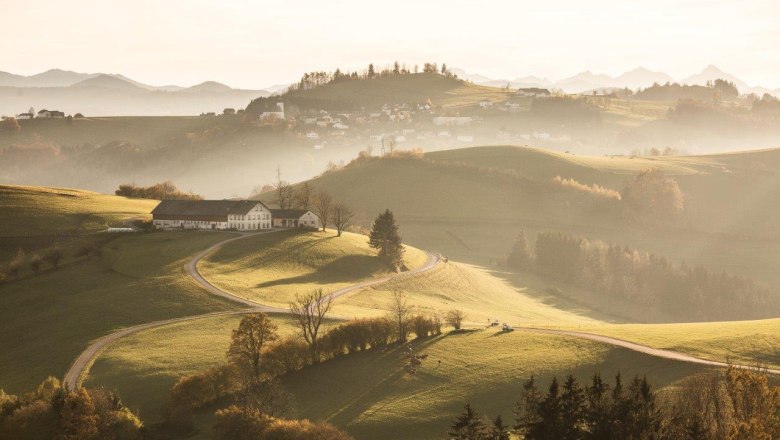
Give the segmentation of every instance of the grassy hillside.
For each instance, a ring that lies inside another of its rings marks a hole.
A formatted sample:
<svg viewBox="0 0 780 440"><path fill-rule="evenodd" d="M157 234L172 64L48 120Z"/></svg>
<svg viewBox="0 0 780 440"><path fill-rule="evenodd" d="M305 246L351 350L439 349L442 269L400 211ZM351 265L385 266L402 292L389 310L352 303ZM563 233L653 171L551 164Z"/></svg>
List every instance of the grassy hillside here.
<svg viewBox="0 0 780 440"><path fill-rule="evenodd" d="M230 233L173 233L123 236L107 245L101 258L88 259L30 278L0 286L0 331L3 335L3 348L0 352L0 388L13 392L30 389L49 375L63 375L71 363L88 342L117 328L169 318L229 309L237 306L206 293L184 273L183 267L188 257L218 241L231 237Z"/></svg>
<svg viewBox="0 0 780 440"><path fill-rule="evenodd" d="M524 380L533 374L546 383L551 375L573 372L584 381L597 370L608 376L620 371L625 375L650 374L656 386L664 386L701 369L690 365L661 360L592 342L523 332L504 334L491 329L459 334L451 334L414 343L416 352L430 355L415 377L406 374L399 346L385 352L367 352L328 362L285 377L282 384L296 397L298 416L319 420L327 420L346 429L358 439L385 439L398 438L421 439L437 438L445 433L450 421L468 400L493 417L499 413L508 421ZM139 409L146 420L155 420L156 412L164 400L168 388L180 375L222 363L229 343L229 330L237 324L237 319L211 319L148 331L130 337L108 348L94 364L87 385L117 387L127 406ZM208 409L197 416L197 425L202 431L198 438L209 438L213 409Z"/></svg>
<svg viewBox="0 0 780 440"><path fill-rule="evenodd" d="M110 226L121 226L123 221L131 218L148 216L158 201L130 199L74 189L0 185L0 258L6 259L20 247L29 251L103 231Z"/></svg>
<svg viewBox="0 0 780 440"><path fill-rule="evenodd" d="M676 261L686 261L780 285L780 274L774 269L776 258L780 253L780 227L773 219L779 217L780 175L774 171L780 167L780 150L711 156L638 158L620 157L583 157L530 148L505 146L471 148L429 153L422 159L377 159L326 174L311 181L314 186L328 191L360 211L363 222L369 223L376 212L389 207L397 214L402 234L407 242L418 247L443 252L455 259L484 265L506 256L517 233L523 228L531 236L540 231L561 231L654 252ZM678 181L686 200L686 221L673 228L649 228L630 223L618 212L608 209L586 194L553 187L549 180L559 175L589 185L596 184L620 191L641 169L659 167Z"/></svg>
<svg viewBox="0 0 780 440"><path fill-rule="evenodd" d="M310 89L289 91L278 97L260 98L252 102L246 109L251 113L260 113L271 103L283 100L288 107L293 106L305 108L336 110L378 109L385 104L407 104L426 103L447 108L453 108L477 105L480 100L503 101L507 100L507 95L497 88L471 84L454 78L432 73L420 73L416 74L390 75L365 79L356 79L333 82Z"/></svg>
<svg viewBox="0 0 780 440"><path fill-rule="evenodd" d="M333 231L304 232L290 230L260 235L225 245L218 251L201 261L198 269L214 285L234 294L260 303L284 307L295 298L295 293L305 293L317 288L330 292L355 283L359 281L389 274L388 267L376 257L376 252L368 247L366 236L344 232L343 237L337 237ZM417 249L406 247L405 262L411 268L422 266L427 259L427 254Z"/></svg>
<svg viewBox="0 0 780 440"><path fill-rule="evenodd" d="M604 325L591 326L587 324L576 328L580 331L592 332L635 342L652 347L684 352L703 358L723 362L729 361L749 365L757 365L777 368L780 364L780 319L771 319L767 320L705 323L665 324L656 325L638 324Z"/></svg>

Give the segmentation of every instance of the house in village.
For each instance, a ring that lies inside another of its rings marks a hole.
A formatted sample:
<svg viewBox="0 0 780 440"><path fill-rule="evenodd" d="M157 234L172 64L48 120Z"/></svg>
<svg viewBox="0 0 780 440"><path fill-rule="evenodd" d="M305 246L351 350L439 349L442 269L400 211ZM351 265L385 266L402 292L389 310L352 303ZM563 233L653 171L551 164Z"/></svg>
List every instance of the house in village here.
<svg viewBox="0 0 780 440"><path fill-rule="evenodd" d="M272 209L271 211L273 222L273 227L284 228L295 228L300 227L317 229L321 227L321 223L319 217L310 210L294 209Z"/></svg>
<svg viewBox="0 0 780 440"><path fill-rule="evenodd" d="M284 228L294 228L298 227L319 228L321 224L319 217L311 211L291 209L286 210L272 209L260 201L242 200L163 200L152 210L153 224L157 229L201 229L224 230L230 229L241 231L268 230L275 227Z"/></svg>
<svg viewBox="0 0 780 440"><path fill-rule="evenodd" d="M34 115L33 113L21 113L16 115L16 119L19 120L26 120L33 119Z"/></svg>
<svg viewBox="0 0 780 440"><path fill-rule="evenodd" d="M281 102L276 103L277 111L267 111L263 112L259 115L259 119L261 124L274 124L278 121L282 121L285 120L285 115L284 104L285 103Z"/></svg>

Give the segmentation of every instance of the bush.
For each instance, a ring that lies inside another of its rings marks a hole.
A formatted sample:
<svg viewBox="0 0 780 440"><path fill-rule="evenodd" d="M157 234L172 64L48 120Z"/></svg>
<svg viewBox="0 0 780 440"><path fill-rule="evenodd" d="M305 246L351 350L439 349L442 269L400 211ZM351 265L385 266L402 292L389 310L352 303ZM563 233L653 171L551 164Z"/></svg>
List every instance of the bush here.
<svg viewBox="0 0 780 440"><path fill-rule="evenodd" d="M89 242L91 243L84 243L75 251L73 256L76 258L85 257L95 256L100 257L102 256L102 250L97 244Z"/></svg>
<svg viewBox="0 0 780 440"><path fill-rule="evenodd" d="M462 325L463 320L465 319L465 315L462 311L457 309L453 309L448 312L445 320L447 324L451 326L456 330L460 330Z"/></svg>
<svg viewBox="0 0 780 440"><path fill-rule="evenodd" d="M60 262L63 257L62 251L57 248L53 248L44 255L43 258L46 262L50 264L53 268L57 268Z"/></svg>
<svg viewBox="0 0 780 440"><path fill-rule="evenodd" d="M115 195L131 198L138 198L160 200L203 200L202 196L189 192L180 191L172 182L168 181L146 187L138 186L134 184L121 184L115 192Z"/></svg>
<svg viewBox="0 0 780 440"><path fill-rule="evenodd" d="M239 407L234 405L216 412L216 419L214 427L215 439L220 440L253 440L257 439L276 440L350 440L351 437L329 424L325 423L313 423L308 420L290 420L272 417L263 414L259 411Z"/></svg>
<svg viewBox="0 0 780 440"><path fill-rule="evenodd" d="M43 261L41 256L37 254L34 254L30 259L29 264L30 268L33 272L33 273L37 274L40 269L42 265Z"/></svg>

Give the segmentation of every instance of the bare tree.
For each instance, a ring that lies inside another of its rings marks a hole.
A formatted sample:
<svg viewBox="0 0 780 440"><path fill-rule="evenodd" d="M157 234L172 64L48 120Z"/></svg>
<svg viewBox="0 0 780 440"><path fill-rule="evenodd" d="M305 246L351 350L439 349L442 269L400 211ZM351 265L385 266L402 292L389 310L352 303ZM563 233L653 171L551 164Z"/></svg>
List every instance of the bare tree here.
<svg viewBox="0 0 780 440"><path fill-rule="evenodd" d="M332 204L332 200L329 194L324 191L320 191L317 195L315 200L314 207L315 212L318 216L322 224L323 231L325 231L327 223L331 216Z"/></svg>
<svg viewBox="0 0 780 440"><path fill-rule="evenodd" d="M411 312L411 306L409 306L407 297L401 291L395 291L391 300L390 307L389 306L393 321L397 324L398 332L398 342L404 342L407 340L408 332L408 323Z"/></svg>
<svg viewBox="0 0 780 440"><path fill-rule="evenodd" d="M313 189L308 182L304 182L303 184L299 186L295 192L295 196L294 196L296 204L299 209L307 210L311 210L311 205L313 193Z"/></svg>
<svg viewBox="0 0 780 440"><path fill-rule="evenodd" d="M448 312L445 319L446 323L451 326L456 330L461 330L462 323L465 318L465 314L461 310L457 309L453 309Z"/></svg>
<svg viewBox="0 0 780 440"><path fill-rule="evenodd" d="M257 378L261 372L261 367L260 362L263 349L266 344L275 340L278 338L276 325L272 323L264 313L256 313L244 317L241 321L238 328L232 332L232 337L227 356L231 363L237 365L250 372L253 378Z"/></svg>
<svg viewBox="0 0 780 440"><path fill-rule="evenodd" d="M347 206L340 202L338 202L334 205L333 210L332 220L337 232L337 236L341 236L342 232L354 217L355 213Z"/></svg>
<svg viewBox="0 0 780 440"><path fill-rule="evenodd" d="M281 179L281 171L279 167L277 167L277 181L275 185L276 195L276 203L279 209L286 210L291 208L294 196L294 188L290 184L286 182Z"/></svg>
<svg viewBox="0 0 780 440"><path fill-rule="evenodd" d="M301 295L297 294L295 301L290 303L289 306L291 313L297 321L304 339L309 346L312 364L319 362L319 329L325 317L331 308L332 301L332 297L324 294L321 288L313 291L307 294Z"/></svg>

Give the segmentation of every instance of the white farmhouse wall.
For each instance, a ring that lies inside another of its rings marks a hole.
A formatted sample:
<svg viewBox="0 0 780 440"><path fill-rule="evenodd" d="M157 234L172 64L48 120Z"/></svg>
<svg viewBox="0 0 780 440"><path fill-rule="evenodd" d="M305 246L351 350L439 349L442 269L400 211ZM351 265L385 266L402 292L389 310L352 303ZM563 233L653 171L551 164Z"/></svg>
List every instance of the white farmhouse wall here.
<svg viewBox="0 0 780 440"><path fill-rule="evenodd" d="M245 230L261 230L270 229L272 226L271 212L264 206L258 203L255 207L250 210L247 214L235 214L228 215L228 228L235 229L240 231Z"/></svg>

